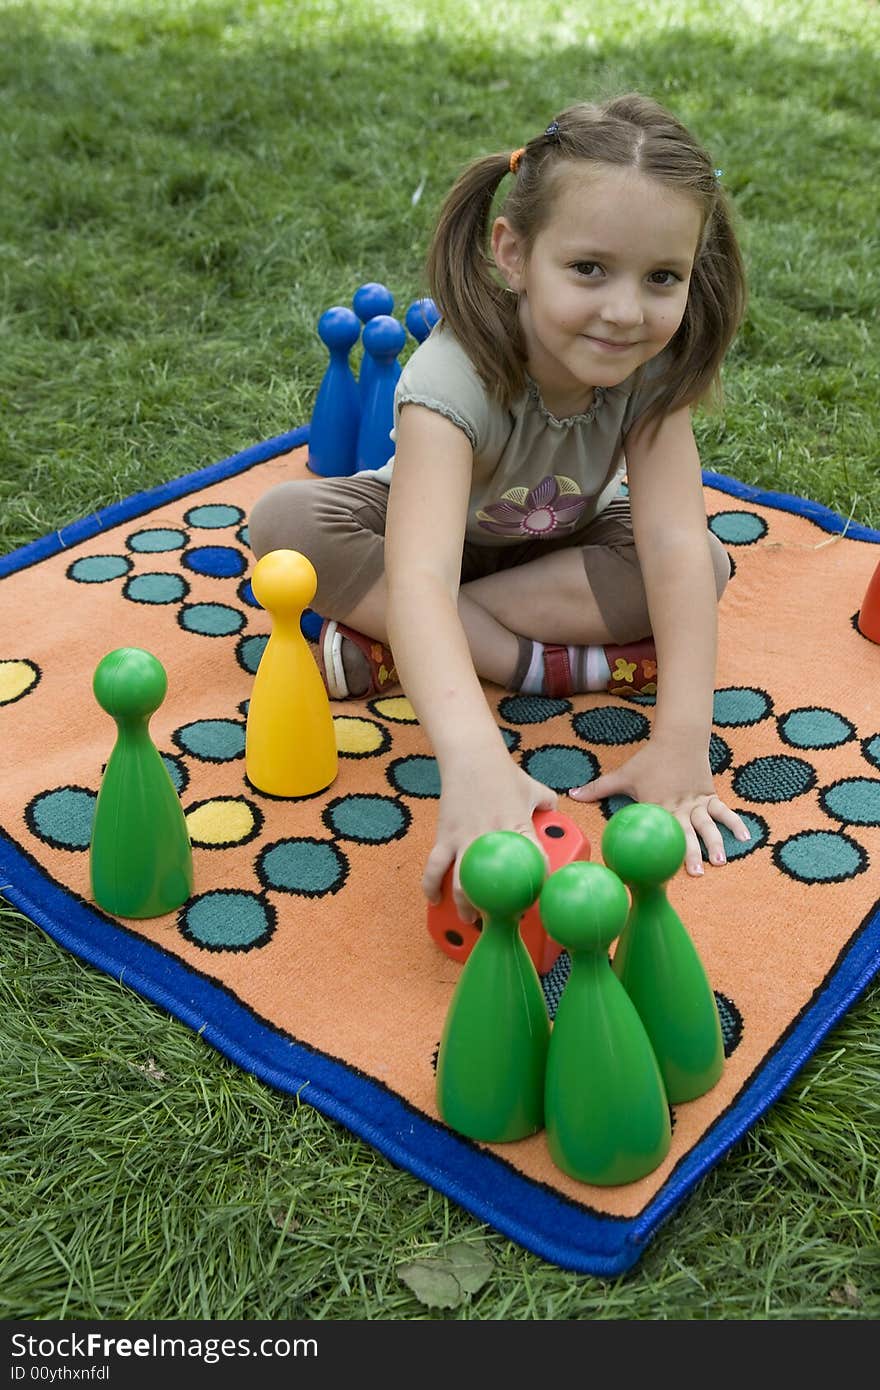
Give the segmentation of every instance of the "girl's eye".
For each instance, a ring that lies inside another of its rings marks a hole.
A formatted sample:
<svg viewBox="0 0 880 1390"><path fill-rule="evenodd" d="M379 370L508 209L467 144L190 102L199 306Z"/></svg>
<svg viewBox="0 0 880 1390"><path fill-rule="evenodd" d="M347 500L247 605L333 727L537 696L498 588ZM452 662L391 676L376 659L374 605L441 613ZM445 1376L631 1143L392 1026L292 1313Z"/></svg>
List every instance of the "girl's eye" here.
<svg viewBox="0 0 880 1390"><path fill-rule="evenodd" d="M680 282L681 277L674 272L665 270L659 270L652 273L649 278L651 283L665 287L670 287L675 284Z"/></svg>
<svg viewBox="0 0 880 1390"><path fill-rule="evenodd" d="M601 268L597 263L589 261L580 262L574 263L573 268L578 274L587 278L592 278L601 273Z"/></svg>

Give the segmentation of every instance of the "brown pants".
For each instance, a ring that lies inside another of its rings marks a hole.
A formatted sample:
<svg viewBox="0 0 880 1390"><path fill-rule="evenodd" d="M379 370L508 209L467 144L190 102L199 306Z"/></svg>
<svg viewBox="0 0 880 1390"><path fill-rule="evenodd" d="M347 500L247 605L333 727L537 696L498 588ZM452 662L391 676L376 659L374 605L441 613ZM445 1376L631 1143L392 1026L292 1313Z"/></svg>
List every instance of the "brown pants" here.
<svg viewBox="0 0 880 1390"><path fill-rule="evenodd" d="M384 539L388 490L386 483L357 475L292 481L274 486L256 502L249 519L250 544L257 558L274 549L289 548L306 555L315 567L319 584L311 607L323 617L344 619L380 578L384 569ZM485 546L466 541L462 556L461 584L532 561L554 550L580 548L587 579L609 632L616 643L632 642L650 634L648 608L633 536L628 498L621 497L579 531L555 541L530 541L504 546ZM719 598L731 573L727 553L713 533L708 532Z"/></svg>

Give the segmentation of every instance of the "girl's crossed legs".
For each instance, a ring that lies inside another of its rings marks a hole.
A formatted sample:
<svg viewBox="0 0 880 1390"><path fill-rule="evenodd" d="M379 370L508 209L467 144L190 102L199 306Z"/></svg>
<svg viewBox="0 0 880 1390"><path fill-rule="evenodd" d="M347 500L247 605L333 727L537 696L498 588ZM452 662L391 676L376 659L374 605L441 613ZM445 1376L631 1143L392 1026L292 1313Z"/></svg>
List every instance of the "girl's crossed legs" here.
<svg viewBox="0 0 880 1390"><path fill-rule="evenodd" d="M650 635L650 620L632 533L628 499L619 498L577 534L554 541L529 541L501 547L465 543L458 602L459 614L478 676L508 689L520 688L532 642L587 648L632 643ZM256 502L249 519L249 541L257 558L274 549L291 548L309 556L319 580L312 608L321 615L387 644L384 536L388 488L384 483L357 474L350 477L294 481L277 485ZM369 664L355 644L344 642L342 654L349 689L366 688ZM710 531L709 536L719 598L731 570L725 550Z"/></svg>

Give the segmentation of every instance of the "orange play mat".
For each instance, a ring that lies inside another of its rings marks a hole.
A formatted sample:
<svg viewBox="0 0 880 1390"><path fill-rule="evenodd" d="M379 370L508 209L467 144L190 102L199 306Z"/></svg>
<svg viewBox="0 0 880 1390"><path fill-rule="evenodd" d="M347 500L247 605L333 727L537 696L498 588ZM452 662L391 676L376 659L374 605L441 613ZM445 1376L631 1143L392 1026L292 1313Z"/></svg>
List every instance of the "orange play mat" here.
<svg viewBox="0 0 880 1390"><path fill-rule="evenodd" d="M599 1275L624 1271L696 1182L770 1105L873 976L880 963L877 862L880 857L880 647L858 632L856 615L880 557L880 533L849 525L819 505L704 474L709 523L732 557L734 574L720 605L720 643L711 756L719 790L753 832L746 846L726 836L730 865L694 881L678 874L668 891L704 962L721 1015L726 1061L721 1081L701 1099L674 1108L672 1147L660 1168L636 1183L607 1189L579 1184L552 1165L543 1134L507 1145L473 1144L442 1124L435 1105L435 1055L459 966L429 938L419 878L433 837L439 787L432 753L404 695L333 705L340 771L326 793L295 801L262 796L244 778L244 713L270 624L249 589L248 509L269 485L306 474L305 428L85 519L0 560L4 647L0 655L0 728L5 748L22 750L6 767L0 804L0 869L5 897L73 952L155 1001L264 1082L312 1104L468 1210L554 1264ZM194 850L195 893L178 913L143 921L115 919L90 902L88 845L95 800L116 730L91 693L94 669L108 650L142 646L157 656L168 673L168 694L149 725L184 806ZM649 733L653 702L593 694L558 700L486 689L509 748L532 775L562 792L616 766ZM560 802L599 853L603 825L621 802L581 806L562 796ZM564 953L542 980L551 1018L567 975Z"/></svg>

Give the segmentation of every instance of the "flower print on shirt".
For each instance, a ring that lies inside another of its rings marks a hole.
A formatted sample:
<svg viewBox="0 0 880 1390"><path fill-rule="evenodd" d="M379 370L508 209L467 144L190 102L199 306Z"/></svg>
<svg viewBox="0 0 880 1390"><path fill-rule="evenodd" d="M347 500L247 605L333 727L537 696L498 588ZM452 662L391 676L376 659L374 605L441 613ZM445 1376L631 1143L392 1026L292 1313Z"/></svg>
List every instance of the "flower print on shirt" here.
<svg viewBox="0 0 880 1390"><path fill-rule="evenodd" d="M547 539L563 535L575 529L589 500L585 497L572 479L559 475L545 477L530 491L523 487L508 488L499 501L490 504L476 512L476 518L481 528L494 534L525 539Z"/></svg>

